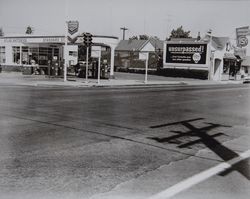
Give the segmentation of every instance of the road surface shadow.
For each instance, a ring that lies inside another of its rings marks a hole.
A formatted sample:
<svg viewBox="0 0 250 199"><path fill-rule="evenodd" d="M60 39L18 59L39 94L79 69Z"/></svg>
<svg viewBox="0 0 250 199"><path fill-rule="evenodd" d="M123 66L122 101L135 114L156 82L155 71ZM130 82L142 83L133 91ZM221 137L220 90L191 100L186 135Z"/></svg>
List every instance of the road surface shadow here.
<svg viewBox="0 0 250 199"><path fill-rule="evenodd" d="M196 119L185 120L172 123L161 124L159 125L149 127L153 129L162 128L167 126L178 125L182 125L188 129L188 132L176 131L170 131L176 134L172 136L160 138L161 137L150 137L148 138L156 141L160 143L164 143L177 144L179 148L189 148L198 143L202 143L203 144L217 155L224 161L228 163L231 160L240 157L239 154L230 149L226 147L217 140L215 138L226 134L219 132L209 136L208 132L217 128L222 127L226 127L230 128L232 126L227 126L219 124L213 123L209 123L203 122L209 126L207 126L200 128L194 127L196 126L190 123L196 121L204 120L204 118L194 118ZM250 181L250 175L249 158L230 165L232 166L219 174L219 175L223 176L227 175L233 171L237 171ZM187 143L183 143L178 139L184 137L197 137L198 139L194 141L191 141Z"/></svg>

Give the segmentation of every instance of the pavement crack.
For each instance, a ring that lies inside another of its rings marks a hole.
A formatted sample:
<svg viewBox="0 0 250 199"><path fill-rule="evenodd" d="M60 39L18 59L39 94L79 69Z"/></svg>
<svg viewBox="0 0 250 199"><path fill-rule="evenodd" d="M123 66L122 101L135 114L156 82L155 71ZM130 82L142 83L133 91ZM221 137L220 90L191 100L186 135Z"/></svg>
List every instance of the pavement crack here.
<svg viewBox="0 0 250 199"><path fill-rule="evenodd" d="M156 171L162 169L160 168L171 166L173 164L183 161L187 160L192 157L188 156L182 156L175 160L173 160L166 164L163 164L157 167L153 168L147 169L139 174L137 174L133 177L130 179L119 183L111 188L107 191L92 195L89 199L103 198L101 197L110 193L114 192L123 186L130 183L134 183L132 182L139 179L139 178Z"/></svg>

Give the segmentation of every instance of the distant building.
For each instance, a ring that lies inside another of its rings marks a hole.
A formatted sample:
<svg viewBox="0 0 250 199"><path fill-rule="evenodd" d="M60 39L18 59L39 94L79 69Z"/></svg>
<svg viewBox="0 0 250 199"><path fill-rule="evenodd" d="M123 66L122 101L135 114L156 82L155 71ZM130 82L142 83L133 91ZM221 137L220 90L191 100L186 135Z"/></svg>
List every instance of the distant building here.
<svg viewBox="0 0 250 199"><path fill-rule="evenodd" d="M163 48L163 41L154 38L150 38L147 40L132 40L134 39L126 40L121 40L118 44L115 50L115 66L121 68L142 68L146 67L144 61L140 60L139 57L139 53L142 52L149 52L149 67L151 68L155 68L157 67L158 55L162 54Z"/></svg>
<svg viewBox="0 0 250 199"><path fill-rule="evenodd" d="M179 71L187 70L191 72L194 71L202 71L207 73L207 78L213 80L217 80L240 79L240 66L242 59L234 54L234 49L229 37L215 37L210 34L206 34L206 36L200 40L190 38L186 38L172 39L164 43L163 68L175 70L176 74Z"/></svg>

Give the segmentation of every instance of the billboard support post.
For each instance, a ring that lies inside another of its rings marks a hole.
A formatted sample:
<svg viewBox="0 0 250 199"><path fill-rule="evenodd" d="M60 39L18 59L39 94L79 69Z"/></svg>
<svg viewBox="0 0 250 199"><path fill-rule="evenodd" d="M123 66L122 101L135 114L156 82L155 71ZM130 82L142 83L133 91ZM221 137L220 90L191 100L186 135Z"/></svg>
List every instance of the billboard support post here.
<svg viewBox="0 0 250 199"><path fill-rule="evenodd" d="M149 52L140 52L139 54L139 58L140 60L144 60L145 62L145 76L144 83L147 84L148 78L148 66Z"/></svg>
<svg viewBox="0 0 250 199"><path fill-rule="evenodd" d="M146 60L145 60L145 81L144 82L146 85L148 80L148 55L147 56ZM148 53L147 53L148 54Z"/></svg>
<svg viewBox="0 0 250 199"><path fill-rule="evenodd" d="M99 51L98 54L99 55L98 58L98 86L100 83L100 77L101 63L101 51Z"/></svg>

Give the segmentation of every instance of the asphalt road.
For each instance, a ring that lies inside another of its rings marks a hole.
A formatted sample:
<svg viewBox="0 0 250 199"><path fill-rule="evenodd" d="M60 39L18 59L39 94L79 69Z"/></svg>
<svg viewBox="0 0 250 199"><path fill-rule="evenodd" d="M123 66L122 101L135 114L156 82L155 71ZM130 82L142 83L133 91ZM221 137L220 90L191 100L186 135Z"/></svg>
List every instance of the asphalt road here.
<svg viewBox="0 0 250 199"><path fill-rule="evenodd" d="M250 177L249 156L250 142L250 85L222 85L220 86L193 86L137 88L73 88L58 88L11 86L0 86L0 198L18 199L35 198L93 198L152 198L156 199L169 197L178 198L249 198L250 194L249 183Z"/></svg>

